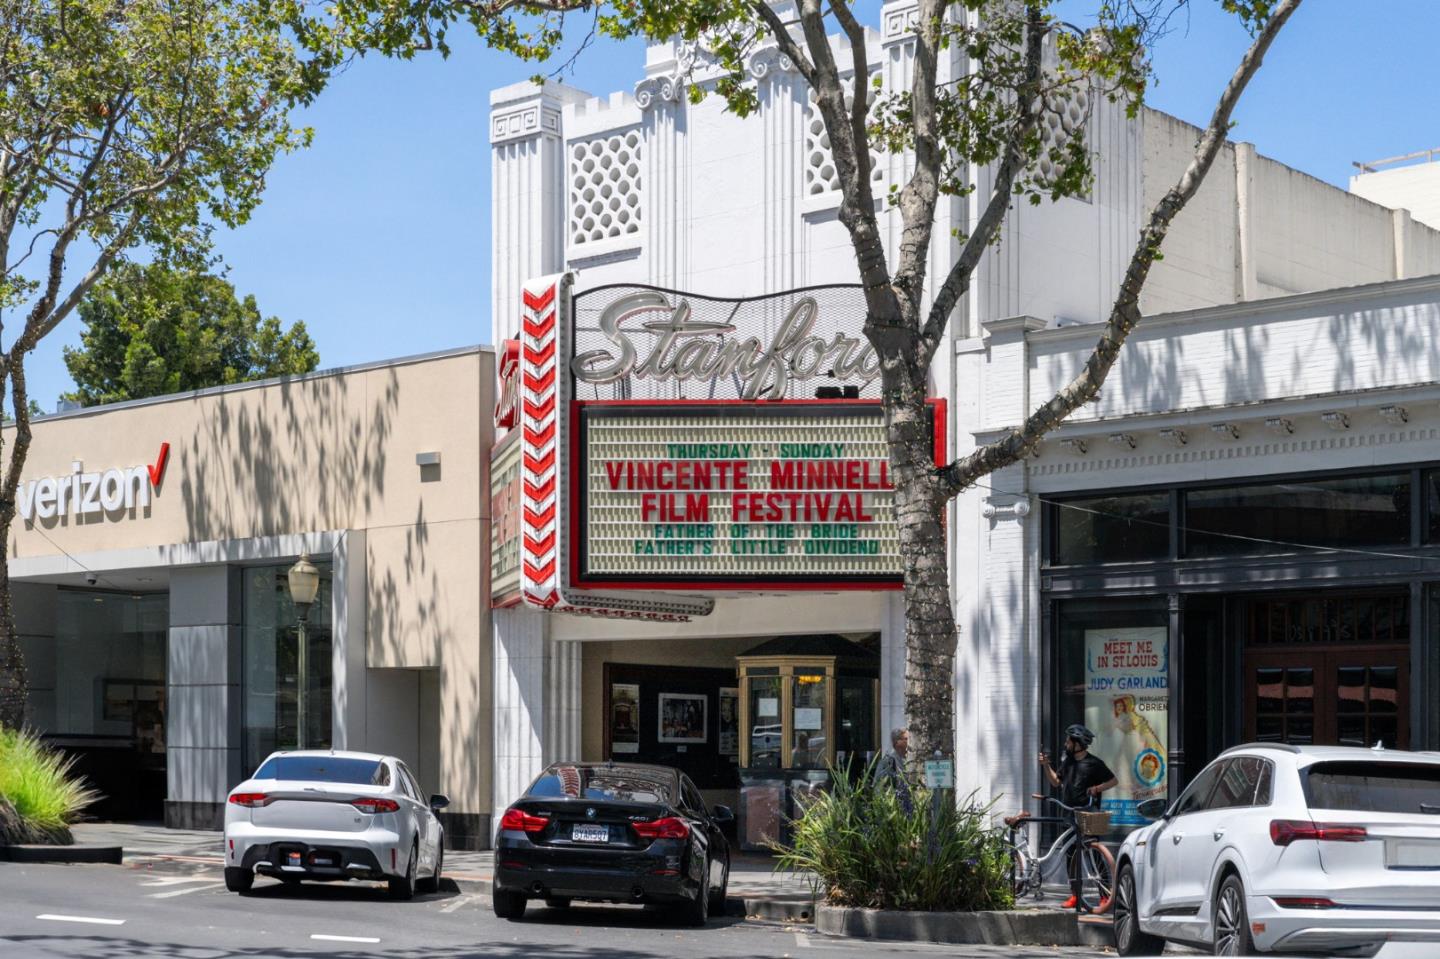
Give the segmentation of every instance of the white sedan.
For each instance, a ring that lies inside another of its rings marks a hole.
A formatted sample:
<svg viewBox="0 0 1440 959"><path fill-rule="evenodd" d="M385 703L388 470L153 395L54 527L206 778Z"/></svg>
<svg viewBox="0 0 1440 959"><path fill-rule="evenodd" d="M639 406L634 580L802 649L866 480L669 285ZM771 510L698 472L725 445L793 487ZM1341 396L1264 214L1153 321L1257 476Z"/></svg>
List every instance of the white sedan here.
<svg viewBox="0 0 1440 959"><path fill-rule="evenodd" d="M416 893L436 890L443 867L443 831L436 812L449 802L438 794L425 801L412 772L397 758L356 752L289 751L271 754L250 779L237 786L228 796L225 819L225 881L228 890L241 893L249 891L257 873L293 883L305 880L329 881L355 879L387 881L391 898L408 899Z"/></svg>
<svg viewBox="0 0 1440 959"><path fill-rule="evenodd" d="M1129 834L1118 853L1113 925L1120 955L1158 955L1167 940L1213 950L1214 955L1249 955L1263 951L1325 955L1372 956L1388 942L1424 942L1440 948L1440 754L1343 747L1260 744L1230 749L1205 768L1168 810L1161 799L1140 804L1140 813L1156 821Z"/></svg>

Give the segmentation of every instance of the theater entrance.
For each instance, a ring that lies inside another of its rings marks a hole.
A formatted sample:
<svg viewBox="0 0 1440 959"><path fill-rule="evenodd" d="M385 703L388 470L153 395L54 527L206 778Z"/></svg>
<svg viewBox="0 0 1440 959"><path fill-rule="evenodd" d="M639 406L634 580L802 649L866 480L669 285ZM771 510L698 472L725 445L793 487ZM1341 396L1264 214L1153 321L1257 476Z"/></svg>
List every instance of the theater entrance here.
<svg viewBox="0 0 1440 959"><path fill-rule="evenodd" d="M1410 629L1408 595L1402 592L1262 598L1249 602L1247 641L1243 659L1246 740L1283 743L1410 748Z"/></svg>

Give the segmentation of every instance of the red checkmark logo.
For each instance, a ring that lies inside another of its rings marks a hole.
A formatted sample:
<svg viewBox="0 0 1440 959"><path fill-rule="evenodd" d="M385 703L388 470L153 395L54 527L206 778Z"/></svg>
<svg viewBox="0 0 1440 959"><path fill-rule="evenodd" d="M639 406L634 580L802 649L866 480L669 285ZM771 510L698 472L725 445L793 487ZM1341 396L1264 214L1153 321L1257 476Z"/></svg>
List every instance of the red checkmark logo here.
<svg viewBox="0 0 1440 959"><path fill-rule="evenodd" d="M162 442L156 462L147 466L152 488L158 489L163 478L168 460L169 448L169 442Z"/></svg>

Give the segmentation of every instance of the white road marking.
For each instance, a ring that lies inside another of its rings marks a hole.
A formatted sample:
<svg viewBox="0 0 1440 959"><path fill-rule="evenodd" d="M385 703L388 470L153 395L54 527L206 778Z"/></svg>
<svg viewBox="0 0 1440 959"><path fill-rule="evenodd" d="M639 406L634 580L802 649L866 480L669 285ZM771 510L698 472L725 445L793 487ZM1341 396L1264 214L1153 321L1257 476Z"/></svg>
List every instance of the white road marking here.
<svg viewBox="0 0 1440 959"><path fill-rule="evenodd" d="M52 914L41 914L34 917L37 919L54 921L108 925L123 925L127 920Z"/></svg>
<svg viewBox="0 0 1440 959"><path fill-rule="evenodd" d="M186 884L205 883L211 883L215 882L213 875L192 877L158 877L141 884L147 887L159 887Z"/></svg>
<svg viewBox="0 0 1440 959"><path fill-rule="evenodd" d="M213 890L218 889L224 886L224 882L211 882L205 885L159 893L149 894L148 898L165 899L186 895L193 893Z"/></svg>
<svg viewBox="0 0 1440 959"><path fill-rule="evenodd" d="M309 937L313 940L358 943L379 943L381 939L370 937L359 937L319 934L313 934Z"/></svg>
<svg viewBox="0 0 1440 959"><path fill-rule="evenodd" d="M440 913L452 913L457 910L478 898L477 896L469 895L460 895L440 908Z"/></svg>
<svg viewBox="0 0 1440 959"><path fill-rule="evenodd" d="M803 933L797 932L794 935L798 946L809 948L812 945L807 935Z"/></svg>

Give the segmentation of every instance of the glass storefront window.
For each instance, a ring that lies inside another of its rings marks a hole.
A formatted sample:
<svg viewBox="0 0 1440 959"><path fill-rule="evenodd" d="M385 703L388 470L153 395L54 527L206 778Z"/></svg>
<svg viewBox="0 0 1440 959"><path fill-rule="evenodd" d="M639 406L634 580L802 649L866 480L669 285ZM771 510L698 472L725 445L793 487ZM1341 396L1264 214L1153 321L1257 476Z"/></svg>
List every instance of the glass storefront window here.
<svg viewBox="0 0 1440 959"><path fill-rule="evenodd" d="M1423 487L1427 505L1428 527L1426 531L1427 542L1434 543L1440 543L1440 470L1429 470L1424 475Z"/></svg>
<svg viewBox="0 0 1440 959"><path fill-rule="evenodd" d="M1163 559L1168 555L1170 499L1168 491L1067 499L1056 502L1053 507L1055 522L1054 563L1064 565Z"/></svg>
<svg viewBox="0 0 1440 959"><path fill-rule="evenodd" d="M781 683L780 676L751 677L747 681L749 702L750 732L749 764L751 768L778 769L781 765L782 725L780 711Z"/></svg>
<svg viewBox="0 0 1440 959"><path fill-rule="evenodd" d="M823 669L804 669L796 668L792 677L792 711L793 747L791 769L824 769L828 761L828 752L825 737L828 682Z"/></svg>
<svg viewBox="0 0 1440 959"><path fill-rule="evenodd" d="M1409 473L1379 476L1300 479L1242 486L1184 491L1185 555L1197 557L1294 551L1295 547L1364 547L1407 544L1410 540L1411 486Z"/></svg>
<svg viewBox="0 0 1440 959"><path fill-rule="evenodd" d="M244 714L244 761L247 771L255 768L270 753L278 749L327 748L331 745L332 715L332 628L330 564L315 562L321 573L320 589L304 624L304 647L302 656L301 629L296 609L290 599L286 575L289 566L257 567L244 570L243 650L245 703Z"/></svg>

